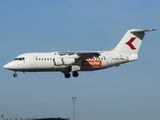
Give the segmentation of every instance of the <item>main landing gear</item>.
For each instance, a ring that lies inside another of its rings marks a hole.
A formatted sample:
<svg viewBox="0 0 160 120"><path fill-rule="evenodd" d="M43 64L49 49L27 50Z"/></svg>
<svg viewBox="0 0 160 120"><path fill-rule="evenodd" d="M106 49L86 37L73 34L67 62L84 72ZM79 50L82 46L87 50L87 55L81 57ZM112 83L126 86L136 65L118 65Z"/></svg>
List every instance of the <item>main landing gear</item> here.
<svg viewBox="0 0 160 120"><path fill-rule="evenodd" d="M64 73L65 78L70 78L70 76L71 76L69 72L65 72L67 73ZM72 72L72 76L74 77L78 77L79 73L77 72Z"/></svg>
<svg viewBox="0 0 160 120"><path fill-rule="evenodd" d="M74 77L78 77L79 73L77 72L73 72L72 75Z"/></svg>
<svg viewBox="0 0 160 120"><path fill-rule="evenodd" d="M64 76L65 74L65 78L70 78L71 74L70 76L70 73L65 73Z"/></svg>

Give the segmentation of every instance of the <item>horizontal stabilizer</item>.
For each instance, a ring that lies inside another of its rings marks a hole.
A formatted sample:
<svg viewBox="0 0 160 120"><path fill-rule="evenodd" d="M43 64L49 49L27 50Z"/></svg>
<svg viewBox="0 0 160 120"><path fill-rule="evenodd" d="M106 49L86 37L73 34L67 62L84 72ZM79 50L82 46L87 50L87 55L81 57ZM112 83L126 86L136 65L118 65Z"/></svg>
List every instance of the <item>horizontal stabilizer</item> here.
<svg viewBox="0 0 160 120"><path fill-rule="evenodd" d="M137 29L133 29L129 31L132 33L137 33L142 32L155 31L157 29L151 29L145 30Z"/></svg>

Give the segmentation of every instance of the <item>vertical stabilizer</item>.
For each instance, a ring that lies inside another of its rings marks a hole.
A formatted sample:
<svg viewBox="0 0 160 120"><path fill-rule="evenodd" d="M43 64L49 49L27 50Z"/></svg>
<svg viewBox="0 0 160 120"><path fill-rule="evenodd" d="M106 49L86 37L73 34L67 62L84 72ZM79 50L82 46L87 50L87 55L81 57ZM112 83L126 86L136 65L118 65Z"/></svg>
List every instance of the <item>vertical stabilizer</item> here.
<svg viewBox="0 0 160 120"><path fill-rule="evenodd" d="M128 31L127 32L120 42L119 43L113 50L114 51L118 53L125 54L137 54L141 45L143 39L146 32L148 31L152 31L155 29L143 30L137 29L133 29Z"/></svg>

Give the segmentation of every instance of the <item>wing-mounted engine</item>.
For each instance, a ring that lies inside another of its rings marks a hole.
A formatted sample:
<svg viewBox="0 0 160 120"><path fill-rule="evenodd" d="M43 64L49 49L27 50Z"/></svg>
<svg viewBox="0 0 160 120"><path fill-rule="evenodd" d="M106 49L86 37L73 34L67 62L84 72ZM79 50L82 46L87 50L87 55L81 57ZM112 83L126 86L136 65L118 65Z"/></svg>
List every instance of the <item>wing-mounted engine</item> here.
<svg viewBox="0 0 160 120"><path fill-rule="evenodd" d="M75 59L73 58L63 58L62 61L63 61L63 65L69 65L75 63Z"/></svg>
<svg viewBox="0 0 160 120"><path fill-rule="evenodd" d="M59 66L63 65L63 63L62 58L54 58L53 63L54 61L54 65Z"/></svg>
<svg viewBox="0 0 160 120"><path fill-rule="evenodd" d="M64 65L68 65L72 64L76 62L75 59L76 58L68 58L64 57L66 58L56 58L52 61L54 61L54 65L59 66Z"/></svg>

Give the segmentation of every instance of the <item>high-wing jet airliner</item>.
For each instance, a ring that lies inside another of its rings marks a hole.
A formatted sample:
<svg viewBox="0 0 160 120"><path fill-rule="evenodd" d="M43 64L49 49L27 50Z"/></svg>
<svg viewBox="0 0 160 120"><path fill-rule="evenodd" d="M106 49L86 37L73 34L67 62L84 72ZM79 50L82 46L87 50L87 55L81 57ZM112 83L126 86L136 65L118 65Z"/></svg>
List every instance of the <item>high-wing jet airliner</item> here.
<svg viewBox="0 0 160 120"><path fill-rule="evenodd" d="M109 51L99 51L79 52L60 52L40 53L28 53L20 55L14 59L14 60L3 66L6 69L11 70L15 72L12 76L17 77L16 71L27 72L37 72L56 71L61 71L67 79L71 76L70 73L71 72L73 77L78 77L78 71L89 71L98 70L115 66L119 66L119 65L124 63L133 61L138 59L138 52L144 36L146 32L155 30L153 29L144 30L138 29L132 29L128 31L127 32L117 46L113 49Z"/></svg>

